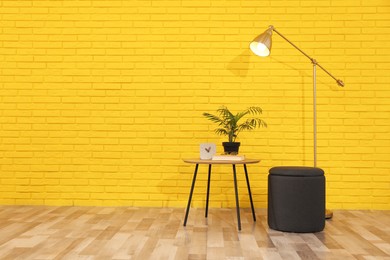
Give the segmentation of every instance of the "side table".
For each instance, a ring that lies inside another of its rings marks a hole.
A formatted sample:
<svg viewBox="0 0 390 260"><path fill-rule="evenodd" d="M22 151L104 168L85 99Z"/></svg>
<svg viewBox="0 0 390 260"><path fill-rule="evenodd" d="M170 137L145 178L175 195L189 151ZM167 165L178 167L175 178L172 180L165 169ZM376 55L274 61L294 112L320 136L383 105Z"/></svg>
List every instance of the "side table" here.
<svg viewBox="0 0 390 260"><path fill-rule="evenodd" d="M235 194L236 206L238 226L238 230L241 230L240 210L239 203L237 182L236 169L236 165L243 165L245 173L246 180L249 196L251 207L252 212L253 220L256 221L255 211L254 209L249 179L248 177L247 164L255 164L261 161L258 159L232 160L212 160L190 159L182 159L186 163L195 164L195 168L191 187L187 207L183 226L186 226L191 202L197 174L199 164L208 164L208 177L207 186L206 203L205 216L207 219L208 213L209 196L210 188L210 181L212 165L232 165L233 169L233 175Z"/></svg>

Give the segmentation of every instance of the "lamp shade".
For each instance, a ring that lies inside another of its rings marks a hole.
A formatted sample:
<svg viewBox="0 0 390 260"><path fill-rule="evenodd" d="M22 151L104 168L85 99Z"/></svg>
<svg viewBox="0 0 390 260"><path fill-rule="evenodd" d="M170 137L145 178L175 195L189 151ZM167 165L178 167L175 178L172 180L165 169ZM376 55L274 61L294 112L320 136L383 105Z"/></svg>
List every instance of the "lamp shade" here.
<svg viewBox="0 0 390 260"><path fill-rule="evenodd" d="M255 38L250 44L250 48L254 54L258 56L265 57L270 55L271 48L272 44L272 32L273 28L271 26L270 28L266 30L266 31Z"/></svg>

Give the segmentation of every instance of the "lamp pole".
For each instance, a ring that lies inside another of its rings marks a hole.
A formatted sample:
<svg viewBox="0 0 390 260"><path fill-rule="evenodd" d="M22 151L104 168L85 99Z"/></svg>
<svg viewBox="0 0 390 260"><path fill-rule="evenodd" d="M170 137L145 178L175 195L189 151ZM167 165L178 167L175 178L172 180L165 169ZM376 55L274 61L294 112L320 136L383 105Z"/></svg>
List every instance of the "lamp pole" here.
<svg viewBox="0 0 390 260"><path fill-rule="evenodd" d="M317 167L317 119L316 96L316 62L313 58L312 62L313 66L313 145L314 163L314 167Z"/></svg>

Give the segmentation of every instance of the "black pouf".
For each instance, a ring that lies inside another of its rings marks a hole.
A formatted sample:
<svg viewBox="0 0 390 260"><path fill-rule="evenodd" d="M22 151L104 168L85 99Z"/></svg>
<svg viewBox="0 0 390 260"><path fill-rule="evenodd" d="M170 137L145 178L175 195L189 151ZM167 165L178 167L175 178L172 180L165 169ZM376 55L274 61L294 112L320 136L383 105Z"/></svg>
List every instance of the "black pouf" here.
<svg viewBox="0 0 390 260"><path fill-rule="evenodd" d="M268 224L270 228L281 231L302 233L313 232L318 232L323 230L325 226L325 179L324 172L321 168L309 167L286 166L284 167L274 167L269 170L268 181Z"/></svg>

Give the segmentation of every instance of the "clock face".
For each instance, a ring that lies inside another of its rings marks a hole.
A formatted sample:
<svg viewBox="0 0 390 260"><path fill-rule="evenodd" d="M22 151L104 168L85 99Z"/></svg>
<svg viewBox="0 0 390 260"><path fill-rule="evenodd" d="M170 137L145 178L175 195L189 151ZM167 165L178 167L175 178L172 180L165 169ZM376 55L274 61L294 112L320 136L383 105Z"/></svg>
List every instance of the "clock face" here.
<svg viewBox="0 0 390 260"><path fill-rule="evenodd" d="M216 154L216 145L213 143L204 143L200 144L200 159L212 159L212 156Z"/></svg>

